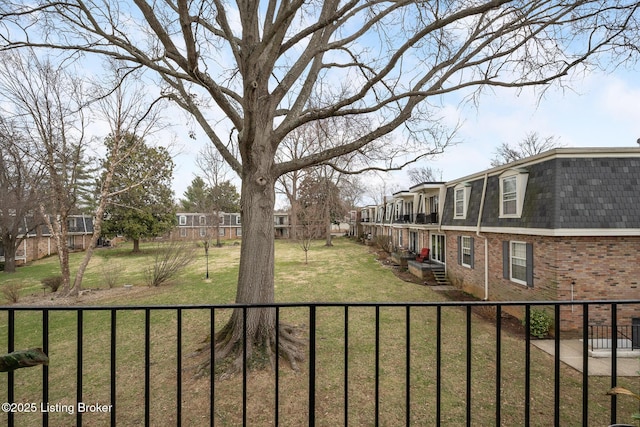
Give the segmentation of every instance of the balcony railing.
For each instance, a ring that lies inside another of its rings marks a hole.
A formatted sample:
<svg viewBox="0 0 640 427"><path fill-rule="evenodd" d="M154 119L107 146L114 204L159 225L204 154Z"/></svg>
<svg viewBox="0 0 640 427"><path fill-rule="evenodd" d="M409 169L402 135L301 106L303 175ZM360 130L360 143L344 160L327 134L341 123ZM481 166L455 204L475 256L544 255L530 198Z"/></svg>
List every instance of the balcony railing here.
<svg viewBox="0 0 640 427"><path fill-rule="evenodd" d="M432 213L427 214L423 213L420 213L416 215L416 223L419 224L437 224L438 222L438 215L437 211Z"/></svg>
<svg viewBox="0 0 640 427"><path fill-rule="evenodd" d="M582 376L561 365L561 321L569 309L580 313L584 355L589 353L589 310L607 308L611 314L611 351L616 355L619 333L618 310L640 309L640 301L597 301L589 302L523 302L317 303L261 305L137 306L99 307L0 307L0 342L6 342L6 351L40 345L50 358L49 366L20 369L0 376L6 387L0 387L0 401L5 402L0 418L1 425L160 425L311 425L319 424L364 425L606 425L637 411L637 405L615 396L605 396L608 389L625 381L617 376L617 357L611 358L611 376L607 379L589 378L589 357L582 358ZM234 308L244 313L272 307L276 323L307 324L307 359L297 374L275 357L272 371L250 374L245 358L240 374L222 380L216 375L194 380L191 353L202 344L203 338L225 323ZM528 324L532 310L542 307L554 315L554 355L548 356L535 348L529 335L517 336L504 328L506 312L521 310ZM479 314L492 319L479 321Z"/></svg>

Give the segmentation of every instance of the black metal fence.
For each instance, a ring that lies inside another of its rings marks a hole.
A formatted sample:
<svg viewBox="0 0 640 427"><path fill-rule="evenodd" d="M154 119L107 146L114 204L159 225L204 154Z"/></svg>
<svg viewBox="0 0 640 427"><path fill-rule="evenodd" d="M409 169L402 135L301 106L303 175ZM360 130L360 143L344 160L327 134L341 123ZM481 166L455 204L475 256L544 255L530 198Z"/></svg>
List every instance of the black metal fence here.
<svg viewBox="0 0 640 427"><path fill-rule="evenodd" d="M640 350L640 324L633 324L631 325L617 325L615 328L616 339L615 344L618 349L627 350ZM589 344L593 350L607 350L611 349L613 345L614 327L611 325L589 325Z"/></svg>
<svg viewBox="0 0 640 427"><path fill-rule="evenodd" d="M51 357L49 366L23 369L1 374L0 399L3 403L0 421L3 425L165 425L521 425L601 425L630 420L630 414L638 411L637 404L605 393L616 385L633 387L638 381L618 376L618 358L611 357L609 378L589 378L589 357L582 357L582 374L561 364L561 315L563 306L571 305L582 317L582 339L582 354L588 354L590 339L589 308L596 304L611 310L610 348L615 355L621 331L617 313L623 308L640 309L640 301L596 301L592 302L527 303L453 302L399 303L305 303L256 306L232 305L81 307L0 307L0 339L7 344L0 352L39 346ZM195 367L213 359L215 354L193 355L206 337L226 322L233 310L240 310L245 317L251 310L273 308L276 322L294 324L306 330L306 360L297 372L275 357L270 371L251 371L245 358L240 374L225 376L224 369L197 379ZM543 309L553 315L553 356L536 349L529 334L519 334L508 312L521 311L527 328L532 310Z"/></svg>

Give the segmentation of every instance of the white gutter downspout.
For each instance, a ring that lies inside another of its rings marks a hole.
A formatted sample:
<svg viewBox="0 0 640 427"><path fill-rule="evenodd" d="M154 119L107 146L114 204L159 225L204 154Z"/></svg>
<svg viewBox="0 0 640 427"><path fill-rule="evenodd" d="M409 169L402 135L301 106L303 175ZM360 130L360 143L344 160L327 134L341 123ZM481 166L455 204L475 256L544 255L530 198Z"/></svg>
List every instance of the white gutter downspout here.
<svg viewBox="0 0 640 427"><path fill-rule="evenodd" d="M482 193L481 200L478 217L476 235L479 237L484 239L484 296L483 300L486 301L488 300L488 291L489 293L488 284L488 240L485 236L481 235L481 223L483 210L485 199L488 178L488 174L485 173Z"/></svg>

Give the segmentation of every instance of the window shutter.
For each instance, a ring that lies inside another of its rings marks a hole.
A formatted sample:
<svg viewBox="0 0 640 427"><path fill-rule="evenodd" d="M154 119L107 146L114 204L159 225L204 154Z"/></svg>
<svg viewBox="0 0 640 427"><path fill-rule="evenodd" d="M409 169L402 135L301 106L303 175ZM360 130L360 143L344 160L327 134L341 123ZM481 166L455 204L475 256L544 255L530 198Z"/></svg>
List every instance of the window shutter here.
<svg viewBox="0 0 640 427"><path fill-rule="evenodd" d="M461 265L462 257L462 240L461 236L458 236L457 239L457 253L458 257L457 261L458 265Z"/></svg>
<svg viewBox="0 0 640 427"><path fill-rule="evenodd" d="M510 277L510 270L509 249L509 241L503 241L503 278L505 279L509 279Z"/></svg>
<svg viewBox="0 0 640 427"><path fill-rule="evenodd" d="M474 239L472 236L470 239L470 266L472 270L474 267Z"/></svg>
<svg viewBox="0 0 640 427"><path fill-rule="evenodd" d="M527 243L526 246L526 282L529 287L533 287L534 283L533 282L533 243Z"/></svg>

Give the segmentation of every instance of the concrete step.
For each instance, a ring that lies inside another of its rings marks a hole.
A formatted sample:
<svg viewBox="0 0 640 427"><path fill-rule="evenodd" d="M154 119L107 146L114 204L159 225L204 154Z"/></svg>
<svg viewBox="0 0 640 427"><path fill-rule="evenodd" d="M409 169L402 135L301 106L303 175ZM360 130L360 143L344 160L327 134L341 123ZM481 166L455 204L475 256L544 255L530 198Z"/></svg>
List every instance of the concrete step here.
<svg viewBox="0 0 640 427"><path fill-rule="evenodd" d="M438 285L451 285L451 284L445 274L444 270L434 270L433 273L435 279Z"/></svg>

